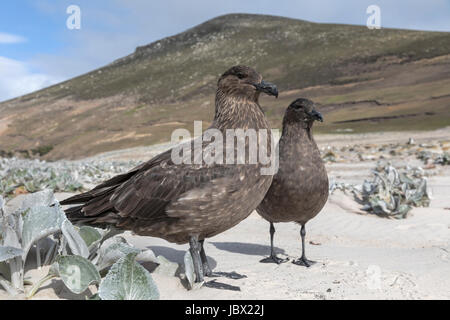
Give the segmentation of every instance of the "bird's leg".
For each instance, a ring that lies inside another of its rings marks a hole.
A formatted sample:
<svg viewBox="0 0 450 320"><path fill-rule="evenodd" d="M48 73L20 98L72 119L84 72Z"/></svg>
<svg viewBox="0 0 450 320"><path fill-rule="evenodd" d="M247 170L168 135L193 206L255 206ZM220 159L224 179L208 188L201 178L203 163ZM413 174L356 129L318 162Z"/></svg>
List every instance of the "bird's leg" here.
<svg viewBox="0 0 450 320"><path fill-rule="evenodd" d="M197 236L191 236L189 241L190 247L190 252L193 260L194 268L196 275L196 281L194 282L200 283L204 281L203 277L203 273L201 260L200 255L200 244Z"/></svg>
<svg viewBox="0 0 450 320"><path fill-rule="evenodd" d="M306 235L305 224L302 224L300 232L302 241L302 256L297 260L293 261L293 263L297 265L309 267L314 264L315 264L315 261L311 261L306 258L305 253L305 237Z"/></svg>
<svg viewBox="0 0 450 320"><path fill-rule="evenodd" d="M259 261L262 263L274 263L279 264L287 261L287 259L282 259L277 257L274 250L274 246L273 242L275 231L274 225L271 221L270 223L270 227L269 232L270 230L271 246L271 251L270 256Z"/></svg>
<svg viewBox="0 0 450 320"><path fill-rule="evenodd" d="M212 276L212 271L209 265L204 248L204 239L199 241L201 248L200 252L200 256L202 264L203 271L203 275L208 277Z"/></svg>

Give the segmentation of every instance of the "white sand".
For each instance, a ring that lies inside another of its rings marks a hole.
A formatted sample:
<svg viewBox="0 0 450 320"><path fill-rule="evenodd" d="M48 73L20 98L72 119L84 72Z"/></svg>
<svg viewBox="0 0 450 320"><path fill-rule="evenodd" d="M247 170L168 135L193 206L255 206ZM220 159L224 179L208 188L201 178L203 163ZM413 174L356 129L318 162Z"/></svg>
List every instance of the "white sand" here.
<svg viewBox="0 0 450 320"><path fill-rule="evenodd" d="M349 209L357 206L350 197L336 193L331 198L321 214L307 225L307 239L316 245L308 243L307 256L318 263L309 268L300 267L289 262L279 265L258 263L269 251L269 225L255 213L236 227L208 240L206 250L209 260L215 271L235 272L248 276L244 279L234 280L221 277L217 281L240 287L240 292L207 288L188 292L174 279L155 277L161 291L161 299L385 299L450 299L450 210L443 209L450 206L450 199L433 202L430 208L415 208L406 220L391 220L353 213ZM300 256L300 245L299 226L293 223L276 224L275 245L281 257L289 257L291 261ZM137 246L150 248L172 260L181 263L187 246L176 246L159 239L131 236L129 240ZM432 187L435 192L439 190L438 181L432 181ZM446 189L450 190L450 179L446 179Z"/></svg>

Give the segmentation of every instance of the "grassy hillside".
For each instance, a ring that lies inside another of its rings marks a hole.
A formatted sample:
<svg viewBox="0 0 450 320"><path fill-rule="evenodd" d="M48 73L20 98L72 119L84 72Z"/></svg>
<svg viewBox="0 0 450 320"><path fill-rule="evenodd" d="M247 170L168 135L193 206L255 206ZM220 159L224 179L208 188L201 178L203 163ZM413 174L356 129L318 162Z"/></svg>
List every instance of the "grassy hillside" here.
<svg viewBox="0 0 450 320"><path fill-rule="evenodd" d="M181 127L191 129L194 120L210 121L213 114L214 93L218 75L234 64L246 64L254 67L268 80L277 84L281 92L280 99L263 99L262 104L273 127L279 127L284 110L291 100L299 96L310 97L319 104L326 117L326 123L317 127L317 132L352 132L390 130L425 130L450 125L450 33L386 29L372 30L359 26L320 24L272 16L235 14L218 17L177 35L137 48L135 52L100 69L43 90L0 104L0 149L5 153L22 150L27 154L42 155L46 158L76 158L110 150L167 141L173 129Z"/></svg>

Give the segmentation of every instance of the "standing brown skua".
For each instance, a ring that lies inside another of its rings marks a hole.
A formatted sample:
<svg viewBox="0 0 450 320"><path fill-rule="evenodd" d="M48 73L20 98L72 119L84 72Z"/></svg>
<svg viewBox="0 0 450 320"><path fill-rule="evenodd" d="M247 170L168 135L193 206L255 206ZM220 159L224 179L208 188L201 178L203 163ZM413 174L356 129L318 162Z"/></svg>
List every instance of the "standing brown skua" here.
<svg viewBox="0 0 450 320"><path fill-rule="evenodd" d="M183 154L183 158L189 158L191 163L177 163L173 159L172 149L162 153L124 174L116 176L87 192L62 201L62 205L81 204L66 210L69 220L79 223L105 227L109 226L123 230L130 230L138 235L159 237L178 244L189 243L193 258L197 282L203 282L203 276L211 274L203 246L204 239L214 236L234 226L247 217L259 204L270 186L273 176L261 174L261 169L267 165L250 163L247 158L243 163L212 162L205 161L204 154L211 149L211 136L205 137L206 130L201 137L187 143L191 154ZM261 92L278 97L277 86L263 81L261 75L251 68L244 66L234 66L219 78L215 102L215 116L210 128L223 135L223 143L226 144L226 132L230 129L242 129L267 130L269 133L264 141L257 141L257 147L265 145L269 154L271 150L271 140L270 129L258 101ZM249 151L249 139L245 139L245 149ZM236 151L235 136L231 149ZM234 151L235 159L238 152Z"/></svg>
<svg viewBox="0 0 450 320"><path fill-rule="evenodd" d="M318 148L312 134L312 127L315 120L323 121L322 115L315 109L313 102L307 99L300 98L291 103L284 114L282 134L279 143L279 168L265 197L257 209L258 213L270 223L271 252L269 257L260 261L280 263L284 261L275 255L273 241L275 231L274 223L283 222L298 222L301 226L300 234L302 241L302 256L292 263L308 267L315 262L307 259L305 255L305 224L319 213L327 201L329 189L328 176Z"/></svg>

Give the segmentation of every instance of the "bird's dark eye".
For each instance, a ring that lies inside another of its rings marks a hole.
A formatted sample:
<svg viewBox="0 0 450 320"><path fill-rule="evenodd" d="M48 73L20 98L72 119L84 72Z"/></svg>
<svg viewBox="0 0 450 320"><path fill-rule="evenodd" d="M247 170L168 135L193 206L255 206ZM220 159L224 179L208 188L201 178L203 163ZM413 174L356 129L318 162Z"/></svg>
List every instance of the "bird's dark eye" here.
<svg viewBox="0 0 450 320"><path fill-rule="evenodd" d="M239 79L244 79L246 77L245 74L241 73L238 73L237 76Z"/></svg>

